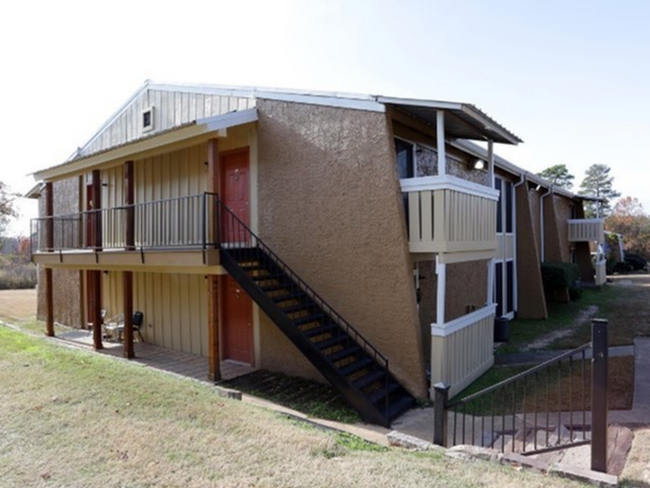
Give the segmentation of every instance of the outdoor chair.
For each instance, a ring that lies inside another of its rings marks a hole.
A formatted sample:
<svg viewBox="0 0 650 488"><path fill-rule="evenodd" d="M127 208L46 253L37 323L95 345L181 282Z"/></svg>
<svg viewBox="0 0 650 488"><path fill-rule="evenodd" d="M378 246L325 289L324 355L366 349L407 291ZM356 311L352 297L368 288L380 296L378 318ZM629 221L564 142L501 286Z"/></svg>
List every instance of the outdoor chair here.
<svg viewBox="0 0 650 488"><path fill-rule="evenodd" d="M124 329L124 315L121 313L106 323L105 330L108 336L110 332L110 336L113 340L121 343ZM137 310L133 315L132 320L134 333L137 333L139 338L140 342L145 342L140 330L143 320L143 313Z"/></svg>

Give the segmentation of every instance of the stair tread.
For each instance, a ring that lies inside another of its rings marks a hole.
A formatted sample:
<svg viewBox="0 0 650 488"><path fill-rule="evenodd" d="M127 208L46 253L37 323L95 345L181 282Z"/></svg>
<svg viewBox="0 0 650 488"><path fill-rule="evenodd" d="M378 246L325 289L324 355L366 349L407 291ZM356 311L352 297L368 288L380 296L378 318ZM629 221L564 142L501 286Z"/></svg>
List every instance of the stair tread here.
<svg viewBox="0 0 650 488"><path fill-rule="evenodd" d="M298 300L307 296L306 295L305 293L300 292L298 293L291 294L289 295L285 295L270 297L276 304L282 302L292 300Z"/></svg>
<svg viewBox="0 0 650 488"><path fill-rule="evenodd" d="M321 351L328 348L341 343L346 340L350 340L348 336L343 335L327 339L313 344Z"/></svg>
<svg viewBox="0 0 650 488"><path fill-rule="evenodd" d="M345 358L354 354L362 350L360 346L354 345L355 346L348 347L327 356L327 357L331 362L335 362Z"/></svg>
<svg viewBox="0 0 650 488"><path fill-rule="evenodd" d="M376 362L370 357L363 357L338 369L343 376L347 376L357 372L366 367L371 365Z"/></svg>
<svg viewBox="0 0 650 488"><path fill-rule="evenodd" d="M338 327L333 324L327 324L325 325L304 331L305 336L310 338L336 330Z"/></svg>
<svg viewBox="0 0 650 488"><path fill-rule="evenodd" d="M313 303L300 303L300 304L287 307L280 307L282 311L283 312L288 315L289 314L295 313L299 311L308 309L309 307L313 307Z"/></svg>
<svg viewBox="0 0 650 488"><path fill-rule="evenodd" d="M318 313L303 317L301 317L293 321L294 324L298 326L313 322L317 322L327 317L326 315L322 313Z"/></svg>
<svg viewBox="0 0 650 488"><path fill-rule="evenodd" d="M372 372L371 372L365 376L353 382L353 386L360 390L375 382L380 380L386 376L386 372L382 369L378 369Z"/></svg>
<svg viewBox="0 0 650 488"><path fill-rule="evenodd" d="M398 383L391 381L388 386L388 390L384 387L379 388L368 395L367 397L370 402L374 404L383 399L388 395L390 395L400 389L402 387Z"/></svg>
<svg viewBox="0 0 650 488"><path fill-rule="evenodd" d="M415 405L415 400L410 394L406 393L402 397L390 403L386 417L391 420L398 416L410 408Z"/></svg>

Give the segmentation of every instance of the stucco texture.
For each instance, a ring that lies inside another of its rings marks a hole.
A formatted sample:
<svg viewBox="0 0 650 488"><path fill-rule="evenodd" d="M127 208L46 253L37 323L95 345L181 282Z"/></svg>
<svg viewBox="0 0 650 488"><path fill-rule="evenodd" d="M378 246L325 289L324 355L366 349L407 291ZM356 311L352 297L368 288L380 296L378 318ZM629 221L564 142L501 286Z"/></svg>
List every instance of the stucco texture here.
<svg viewBox="0 0 650 488"><path fill-rule="evenodd" d="M539 225L539 196L535 190L529 190L527 182L517 187L515 191L516 204L517 252L517 264L518 318L546 319L548 315L541 274L538 233Z"/></svg>
<svg viewBox="0 0 650 488"><path fill-rule="evenodd" d="M486 304L487 300L488 260L480 260L449 264L448 263L446 271L446 289L445 312L445 321L447 322L463 316L476 309L480 308Z"/></svg>
<svg viewBox="0 0 650 488"><path fill-rule="evenodd" d="M80 271L74 270L54 269L52 273L53 287L53 309L55 322L74 327L80 327L82 323L81 284ZM76 176L53 183L53 207L54 215L68 214L78 212L79 208L79 180ZM39 266L39 278L37 290L38 297L37 308L37 319L45 320L46 311L45 294L45 275L43 266ZM45 216L45 191L39 200L39 216Z"/></svg>
<svg viewBox="0 0 650 488"><path fill-rule="evenodd" d="M258 100L259 232L275 252L389 359L391 370L411 392L420 397L427 395L420 331L401 195L396 170L392 132L385 114L365 111L325 107L267 100ZM260 333L262 367L287 368L286 364L278 364L277 351L287 350L288 340L261 326ZM296 361L300 362L298 351L294 349Z"/></svg>

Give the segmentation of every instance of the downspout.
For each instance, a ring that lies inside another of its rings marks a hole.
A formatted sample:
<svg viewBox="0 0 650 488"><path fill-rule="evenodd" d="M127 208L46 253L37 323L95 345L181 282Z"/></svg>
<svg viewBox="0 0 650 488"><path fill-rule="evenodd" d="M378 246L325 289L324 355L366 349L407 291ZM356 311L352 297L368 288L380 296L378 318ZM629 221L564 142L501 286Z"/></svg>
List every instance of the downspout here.
<svg viewBox="0 0 650 488"><path fill-rule="evenodd" d="M548 190L545 194L541 196L540 201L540 237L541 245L540 249L541 263L545 263L545 237L544 224L545 220L544 203L544 199L553 193L553 185L551 185Z"/></svg>
<svg viewBox="0 0 650 488"><path fill-rule="evenodd" d="M525 183L526 179L526 173L522 173L518 182L513 185L513 221L514 237L513 241L514 261L514 267L513 274L517 284L513 290L513 307L516 312L518 309L518 259L517 255L518 249L518 237L517 214L517 188Z"/></svg>

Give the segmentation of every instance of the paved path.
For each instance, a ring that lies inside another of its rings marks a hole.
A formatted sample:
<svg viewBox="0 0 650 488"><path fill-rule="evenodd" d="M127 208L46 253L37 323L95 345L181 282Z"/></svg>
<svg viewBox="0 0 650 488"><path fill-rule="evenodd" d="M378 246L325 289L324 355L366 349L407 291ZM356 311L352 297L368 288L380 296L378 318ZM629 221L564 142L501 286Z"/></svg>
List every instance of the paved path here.
<svg viewBox="0 0 650 488"><path fill-rule="evenodd" d="M609 416L610 423L629 424L645 424L650 425L650 338L636 338L633 346L610 347L610 356L634 354L635 360L635 391L632 410L610 411ZM433 407L418 409L413 409L402 416L393 423L393 428L404 433L430 442L433 438ZM510 362L503 364L529 364L526 362L536 357L537 362L547 360L560 354L564 351L542 351L539 355L535 353L523 353L515 355L507 355L512 357ZM525 362L516 362L515 359L520 360Z"/></svg>

